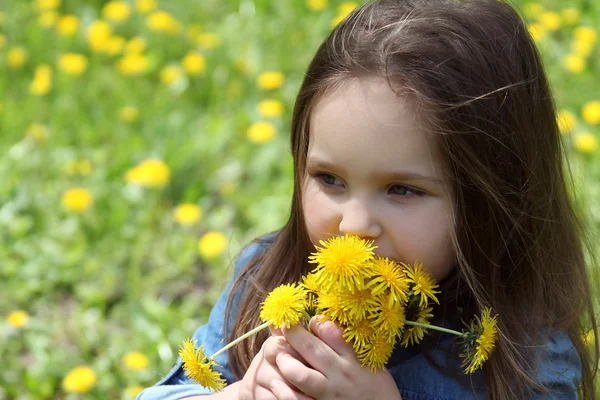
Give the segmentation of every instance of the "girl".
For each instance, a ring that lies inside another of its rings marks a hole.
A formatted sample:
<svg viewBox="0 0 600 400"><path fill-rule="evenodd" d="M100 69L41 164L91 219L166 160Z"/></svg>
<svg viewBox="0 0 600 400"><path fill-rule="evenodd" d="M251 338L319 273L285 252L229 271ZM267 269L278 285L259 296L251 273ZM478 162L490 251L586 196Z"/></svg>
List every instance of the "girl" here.
<svg viewBox="0 0 600 400"><path fill-rule="evenodd" d="M552 96L538 53L521 19L507 3L495 0L380 0L361 6L336 28L315 53L295 103L291 140L296 180L289 221L282 229L255 242L238 257L234 279L211 314L210 321L193 335L210 355L228 341L258 325L260 305L267 293L282 283L297 281L311 269L306 260L319 240L350 233L374 241L379 255L410 263L420 261L440 282L443 295L433 323L461 329L461 324L489 305L498 315L499 336L495 352L482 371L464 376L451 337L431 332L419 346L397 347L385 370L374 374L360 365L336 324L311 320L312 335L301 326L270 335L264 331L230 350L228 356L216 357L229 384L223 392L211 395L216 399L486 399L560 399L595 399L594 378L598 357L580 339L587 326L596 329L589 279L584 258L583 227L570 199ZM179 364L156 386L143 391L139 399L176 399L210 393L189 382Z"/></svg>

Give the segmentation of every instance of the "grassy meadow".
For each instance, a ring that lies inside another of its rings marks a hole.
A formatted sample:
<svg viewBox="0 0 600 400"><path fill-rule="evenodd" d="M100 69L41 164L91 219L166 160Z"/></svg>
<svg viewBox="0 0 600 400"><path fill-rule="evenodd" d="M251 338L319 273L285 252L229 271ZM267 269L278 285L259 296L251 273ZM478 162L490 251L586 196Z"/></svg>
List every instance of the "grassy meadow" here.
<svg viewBox="0 0 600 400"><path fill-rule="evenodd" d="M0 399L133 399L136 393L160 379L175 362L178 345L203 323L231 273L232 260L246 242L285 223L292 189L288 133L294 100L308 62L322 39L357 4L335 0L122 0L0 0L0 332ZM600 225L600 31L600 4L594 0L565 1L549 0L536 3L517 2L543 55L561 114L559 121L588 220L596 230Z"/></svg>

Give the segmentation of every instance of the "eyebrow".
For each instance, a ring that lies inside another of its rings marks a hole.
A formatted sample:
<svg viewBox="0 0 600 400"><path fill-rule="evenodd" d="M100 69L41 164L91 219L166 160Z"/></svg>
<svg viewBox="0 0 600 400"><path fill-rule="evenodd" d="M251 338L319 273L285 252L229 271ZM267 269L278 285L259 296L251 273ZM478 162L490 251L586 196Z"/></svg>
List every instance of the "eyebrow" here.
<svg viewBox="0 0 600 400"><path fill-rule="evenodd" d="M384 178L391 181L428 181L435 184L442 185L443 183L441 179L412 172L404 171L384 171L372 173L373 177L380 178ZM307 158L307 168L312 168L323 169L331 171L340 170L344 174L344 170L334 164L324 160L314 157Z"/></svg>

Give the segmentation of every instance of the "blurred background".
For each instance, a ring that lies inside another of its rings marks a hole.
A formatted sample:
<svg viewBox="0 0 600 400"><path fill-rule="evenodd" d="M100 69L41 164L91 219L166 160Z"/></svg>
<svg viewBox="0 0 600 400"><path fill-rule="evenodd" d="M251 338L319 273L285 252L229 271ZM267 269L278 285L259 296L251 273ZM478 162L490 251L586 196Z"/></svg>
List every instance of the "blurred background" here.
<svg viewBox="0 0 600 400"><path fill-rule="evenodd" d="M115 0L0 0L0 361L0 399L133 399L142 387L156 383L176 360L177 347L204 321L230 275L235 254L250 240L285 223L292 192L292 165L288 146L290 120L294 99L311 56L328 32L358 4L333 0ZM575 194L592 228L600 226L600 59L599 50L600 3L596 0L563 1L549 0L537 2L515 1L542 53L555 93L561 131L566 144L576 184Z"/></svg>

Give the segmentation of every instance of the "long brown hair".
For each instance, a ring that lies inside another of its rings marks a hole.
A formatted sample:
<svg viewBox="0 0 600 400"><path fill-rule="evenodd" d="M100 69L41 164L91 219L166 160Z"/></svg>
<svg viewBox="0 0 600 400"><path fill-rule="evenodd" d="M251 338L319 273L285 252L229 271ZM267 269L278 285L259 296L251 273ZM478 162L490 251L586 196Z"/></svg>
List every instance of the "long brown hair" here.
<svg viewBox="0 0 600 400"><path fill-rule="evenodd" d="M584 399L595 399L594 380L598 358L581 339L588 325L596 333L594 307L585 258L585 227L573 204L569 175L564 162L564 150L557 127L554 103L540 56L520 17L506 2L494 0L382 0L364 4L338 25L319 48L307 71L294 108L291 137L295 185L289 221L275 236L269 249L249 265L236 280L233 291L243 288L243 300L235 311L228 302L227 314L238 313L229 337L234 338L258 325L260 304L268 292L282 283L297 281L308 272L307 260L311 247L303 217L301 192L310 133L309 118L312 107L324 93L352 78L379 77L386 78L392 88L410 94L443 154L448 181L453 184L452 196L456 225L453 239L457 261L455 272L444 284L447 290L445 308L462 309L467 319L489 305L498 314L500 335L494 355L485 366L487 396L491 399L520 399L531 389L544 390L533 380L534 350L547 328L566 331L579 352L583 367L581 392ZM236 376L241 377L267 337L264 333L229 351L230 363Z"/></svg>

